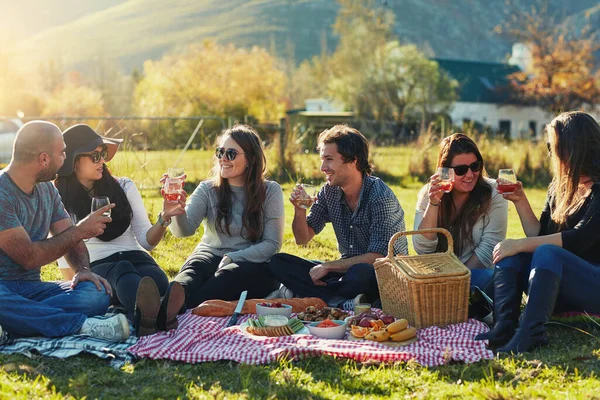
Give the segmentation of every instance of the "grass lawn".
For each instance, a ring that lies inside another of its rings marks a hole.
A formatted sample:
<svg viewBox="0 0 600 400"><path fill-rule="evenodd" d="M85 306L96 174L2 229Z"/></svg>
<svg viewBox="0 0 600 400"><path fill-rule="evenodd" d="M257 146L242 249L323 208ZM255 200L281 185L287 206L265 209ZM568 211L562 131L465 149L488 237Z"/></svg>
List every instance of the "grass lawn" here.
<svg viewBox="0 0 600 400"><path fill-rule="evenodd" d="M312 398L487 398L498 399L521 398L596 398L600 398L600 328L591 324L583 328L589 335L571 328L555 325L549 326L550 346L523 356L499 359L467 365L459 363L435 368L425 368L412 363L388 365L367 365L326 357L292 362L288 360L265 366L251 366L228 362L205 363L193 365L173 362L144 360L119 370L112 369L105 361L92 356L80 356L62 360L41 357L33 358L0 355L0 399L119 398ZM177 152L138 153L134 154L123 152L111 164L116 174L130 176L141 186L148 213L154 221L161 207L161 200L155 186L161 174L177 156ZM291 230L292 206L286 201L286 225L284 251L315 259L331 259L337 257L336 244L332 229L328 227L307 246L295 246ZM153 255L171 278L201 238L201 230L191 238L175 239L168 233ZM408 158L413 150L408 147L374 150L374 161L385 174L401 177L408 170ZM210 153L201 151L189 151L182 162L191 181L204 179L210 166ZM417 194L421 184L413 183L403 186L391 185L404 209L407 229L412 229ZM523 237L523 232L512 203L509 207L509 222L508 237ZM536 212L540 211L545 198L545 190L530 189L528 195ZM44 280L58 279L60 275L54 264L43 268ZM315 155L301 156L298 164L303 168L318 165ZM284 184L283 189L288 196L292 184Z"/></svg>

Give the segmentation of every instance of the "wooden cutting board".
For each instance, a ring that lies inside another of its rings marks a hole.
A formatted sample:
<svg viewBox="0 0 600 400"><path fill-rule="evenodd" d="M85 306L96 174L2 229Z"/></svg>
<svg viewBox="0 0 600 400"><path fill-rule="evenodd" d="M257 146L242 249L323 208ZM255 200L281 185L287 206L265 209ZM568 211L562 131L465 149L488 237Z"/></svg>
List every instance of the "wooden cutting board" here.
<svg viewBox="0 0 600 400"><path fill-rule="evenodd" d="M390 347L401 347L409 345L418 341L418 337L414 337L408 340L399 342L389 341L378 342L364 339L362 338L357 338L350 333L348 335L348 340L353 341L357 341L369 343L380 343Z"/></svg>

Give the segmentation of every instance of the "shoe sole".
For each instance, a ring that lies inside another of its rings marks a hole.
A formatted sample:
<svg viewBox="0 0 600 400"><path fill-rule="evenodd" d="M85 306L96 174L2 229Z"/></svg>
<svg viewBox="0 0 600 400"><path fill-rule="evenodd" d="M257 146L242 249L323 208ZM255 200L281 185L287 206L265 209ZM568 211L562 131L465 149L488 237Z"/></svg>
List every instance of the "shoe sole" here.
<svg viewBox="0 0 600 400"><path fill-rule="evenodd" d="M116 318L118 318L123 330L125 336L120 339L124 340L126 339L131 335L129 323L127 319L124 314L117 314Z"/></svg>
<svg viewBox="0 0 600 400"><path fill-rule="evenodd" d="M173 282L171 285L171 289L169 292L169 296L167 300L167 312L165 330L168 331L173 329L177 329L178 323L177 316L179 312L185 301L185 291L183 287L177 282Z"/></svg>
<svg viewBox="0 0 600 400"><path fill-rule="evenodd" d="M136 331L138 337L150 335L156 333L156 322L160 307L160 294L155 282L149 277L143 277L138 287L136 298L136 309L139 310L140 316L138 320L138 325Z"/></svg>

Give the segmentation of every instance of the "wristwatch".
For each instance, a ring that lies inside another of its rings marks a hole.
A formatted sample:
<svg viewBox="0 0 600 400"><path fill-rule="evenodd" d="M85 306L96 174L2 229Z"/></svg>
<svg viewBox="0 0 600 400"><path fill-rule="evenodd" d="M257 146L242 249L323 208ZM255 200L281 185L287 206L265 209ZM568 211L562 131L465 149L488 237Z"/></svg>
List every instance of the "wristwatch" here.
<svg viewBox="0 0 600 400"><path fill-rule="evenodd" d="M162 213L163 212L159 213L157 222L163 227L166 228L171 224L172 220L164 221L162 217Z"/></svg>

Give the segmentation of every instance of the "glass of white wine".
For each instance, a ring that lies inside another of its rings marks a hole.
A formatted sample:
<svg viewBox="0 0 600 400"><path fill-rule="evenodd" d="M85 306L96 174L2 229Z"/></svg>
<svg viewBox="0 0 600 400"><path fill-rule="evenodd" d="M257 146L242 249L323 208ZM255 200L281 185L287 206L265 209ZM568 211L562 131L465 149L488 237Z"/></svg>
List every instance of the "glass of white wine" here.
<svg viewBox="0 0 600 400"><path fill-rule="evenodd" d="M91 207L91 211L92 213L105 206L109 205L110 203L109 197L105 196L97 196L99 197L94 197L92 198ZM109 209L103 213L103 216L108 217L112 216L111 215L111 209Z"/></svg>

